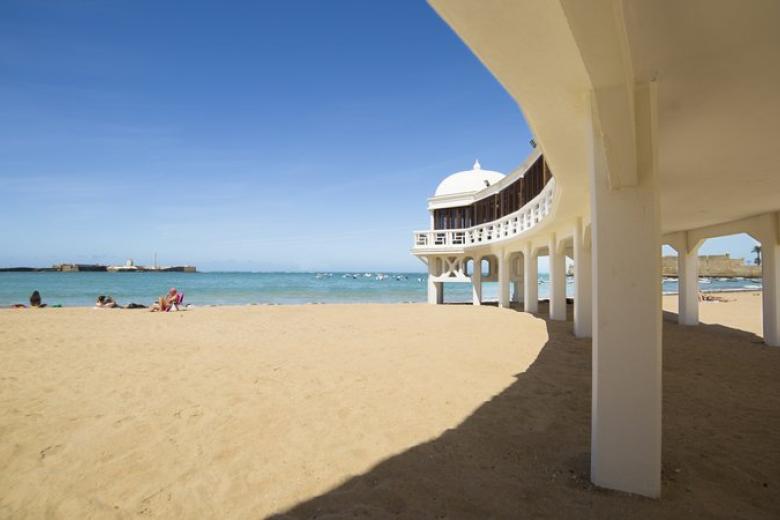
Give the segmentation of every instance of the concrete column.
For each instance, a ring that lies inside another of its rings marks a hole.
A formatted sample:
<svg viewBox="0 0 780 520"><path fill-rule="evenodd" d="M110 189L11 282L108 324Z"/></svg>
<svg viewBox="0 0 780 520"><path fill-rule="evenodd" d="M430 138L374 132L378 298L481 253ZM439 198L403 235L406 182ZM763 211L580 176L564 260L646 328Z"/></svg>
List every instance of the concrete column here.
<svg viewBox="0 0 780 520"><path fill-rule="evenodd" d="M678 323L681 325L699 325L699 304L698 297L699 293L698 274L698 250L700 244L696 244L690 251L686 240L678 252Z"/></svg>
<svg viewBox="0 0 780 520"><path fill-rule="evenodd" d="M592 154L590 166L593 263L593 328L591 467L591 481L601 486L653 497L659 496L661 488L661 327L660 210L655 168L655 89L653 84L635 90L636 161L606 160L602 138L608 141L614 137L605 132L604 118L626 116L616 111L599 112L594 103L594 126L591 134Z"/></svg>
<svg viewBox="0 0 780 520"><path fill-rule="evenodd" d="M438 282L434 281L434 276L438 275L435 263L435 257L429 257L428 266L428 276L427 299L429 304L443 304L443 282Z"/></svg>
<svg viewBox="0 0 780 520"><path fill-rule="evenodd" d="M498 302L499 307L508 309L510 300L509 296L510 294L510 265L508 257L502 252L497 253L498 265L498 283L499 287Z"/></svg>
<svg viewBox="0 0 780 520"><path fill-rule="evenodd" d="M530 243L525 244L524 259L524 308L525 312L538 313L538 270L537 259L534 254Z"/></svg>
<svg viewBox="0 0 780 520"><path fill-rule="evenodd" d="M472 297L473 305L481 305L482 295L482 285L481 276L482 272L481 261L481 257L473 259L473 272L471 277L472 287Z"/></svg>
<svg viewBox="0 0 780 520"><path fill-rule="evenodd" d="M517 279L513 281L513 285L512 302L515 303L523 303L524 299L524 283L522 279Z"/></svg>
<svg viewBox="0 0 780 520"><path fill-rule="evenodd" d="M428 303L440 305L444 303L444 282L429 282Z"/></svg>
<svg viewBox="0 0 780 520"><path fill-rule="evenodd" d="M514 282L514 297L513 301L516 303L524 303L524 267L521 255L516 255L513 267L515 271L516 278Z"/></svg>
<svg viewBox="0 0 780 520"><path fill-rule="evenodd" d="M762 296L763 330L763 335L765 343L770 346L780 346L780 248L775 237L768 237L761 243L762 253L762 283L763 287Z"/></svg>
<svg viewBox="0 0 780 520"><path fill-rule="evenodd" d="M586 245L583 234L582 219L577 219L575 226L573 244L575 289L574 304L574 333L576 337L583 338L592 337L592 273L591 250Z"/></svg>
<svg viewBox="0 0 780 520"><path fill-rule="evenodd" d="M523 303L523 273L522 256L517 254L512 256L512 261L510 264L510 274L512 278L512 303Z"/></svg>
<svg viewBox="0 0 780 520"><path fill-rule="evenodd" d="M550 300L549 311L550 319L555 320L565 321L567 317L566 308L566 298L565 294L566 286L565 261L565 255L558 251L556 236L552 234L549 239L548 245L549 253L550 285Z"/></svg>

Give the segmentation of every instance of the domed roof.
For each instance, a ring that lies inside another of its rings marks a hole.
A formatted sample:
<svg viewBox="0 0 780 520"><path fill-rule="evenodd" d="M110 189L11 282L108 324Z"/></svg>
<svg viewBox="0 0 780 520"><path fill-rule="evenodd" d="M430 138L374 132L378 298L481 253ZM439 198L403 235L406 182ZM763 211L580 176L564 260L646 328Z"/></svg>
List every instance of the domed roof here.
<svg viewBox="0 0 780 520"><path fill-rule="evenodd" d="M506 176L499 172L482 169L478 159L474 164L472 169L455 173L444 179L438 186L434 195L436 197L456 194L477 192L491 186Z"/></svg>

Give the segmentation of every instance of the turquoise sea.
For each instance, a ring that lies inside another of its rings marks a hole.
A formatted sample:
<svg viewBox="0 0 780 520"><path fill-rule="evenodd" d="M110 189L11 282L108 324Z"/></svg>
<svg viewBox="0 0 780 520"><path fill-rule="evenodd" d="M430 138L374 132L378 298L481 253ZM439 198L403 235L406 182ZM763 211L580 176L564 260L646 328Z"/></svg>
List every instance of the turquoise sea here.
<svg viewBox="0 0 780 520"><path fill-rule="evenodd" d="M45 302L51 305L76 306L92 306L99 294L111 295L122 305L132 302L148 305L159 295L174 287L185 293L185 302L196 305L335 303L387 303L422 302L426 300L427 275L423 273L383 273L367 272L355 273L263 273L229 272L177 273L44 272L40 273L0 273L0 306L26 302L34 289L40 291ZM760 289L760 279L703 279L700 284L701 290L739 290ZM468 302L471 298L471 285L466 283L453 283L445 285L445 302ZM497 283L484 283L483 294L486 301L495 301L497 297ZM546 274L541 274L539 284L540 298L546 298L550 292ZM663 283L663 292L675 292L677 288L676 280L666 279ZM568 278L567 292L570 297L574 289L573 279Z"/></svg>

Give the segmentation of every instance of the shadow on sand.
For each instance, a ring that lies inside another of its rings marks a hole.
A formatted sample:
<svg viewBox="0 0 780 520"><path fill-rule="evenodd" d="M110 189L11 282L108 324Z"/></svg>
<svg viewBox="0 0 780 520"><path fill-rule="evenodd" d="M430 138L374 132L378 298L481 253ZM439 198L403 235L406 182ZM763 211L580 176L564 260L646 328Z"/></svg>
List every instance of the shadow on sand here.
<svg viewBox="0 0 780 520"><path fill-rule="evenodd" d="M271 519L375 518L451 519L538 518L780 518L780 349L766 348L754 334L715 325L682 328L676 325L676 315L664 314L664 436L663 497L659 501L600 489L589 484L590 381L591 341L575 339L571 332L571 322L547 322L549 340L535 362L508 388L484 404L460 424L438 437L390 458L324 494L301 503ZM546 305L541 306L539 317L546 320Z"/></svg>

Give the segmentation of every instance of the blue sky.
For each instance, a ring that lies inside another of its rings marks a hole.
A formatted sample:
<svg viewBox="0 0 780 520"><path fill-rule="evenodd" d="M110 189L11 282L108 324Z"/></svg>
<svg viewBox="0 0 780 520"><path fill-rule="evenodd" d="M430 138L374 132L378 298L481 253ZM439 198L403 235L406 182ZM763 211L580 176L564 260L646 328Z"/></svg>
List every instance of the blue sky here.
<svg viewBox="0 0 780 520"><path fill-rule="evenodd" d="M195 263L203 270L421 270L422 265L408 254L412 230L428 226L425 200L442 178L479 160L485 168L509 172L529 152L529 132L515 103L423 0L239 2L69 1L6 0L0 6L0 220L0 265L47 265L57 262L122 262L127 258L150 264L156 251L163 263ZM702 253L728 251L744 257L752 245L745 238L707 242Z"/></svg>

